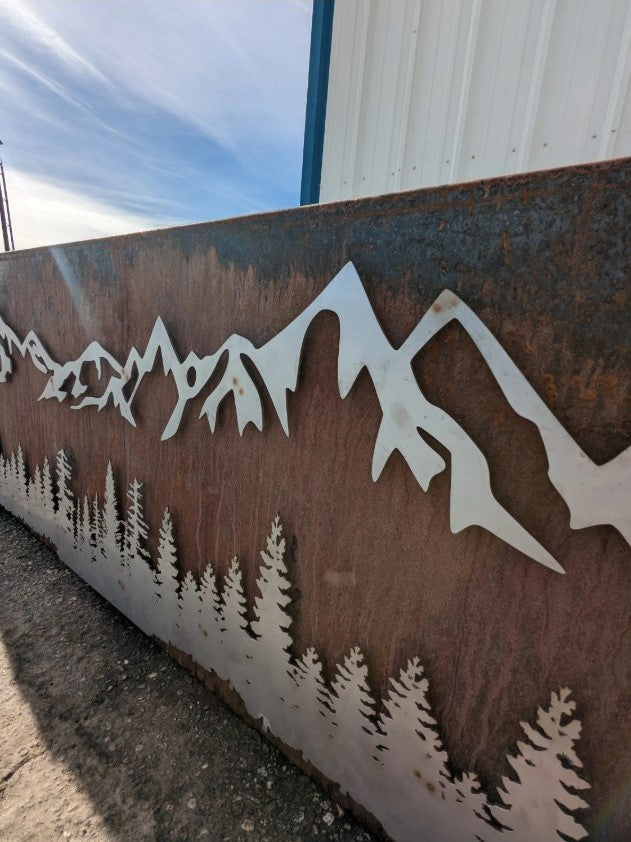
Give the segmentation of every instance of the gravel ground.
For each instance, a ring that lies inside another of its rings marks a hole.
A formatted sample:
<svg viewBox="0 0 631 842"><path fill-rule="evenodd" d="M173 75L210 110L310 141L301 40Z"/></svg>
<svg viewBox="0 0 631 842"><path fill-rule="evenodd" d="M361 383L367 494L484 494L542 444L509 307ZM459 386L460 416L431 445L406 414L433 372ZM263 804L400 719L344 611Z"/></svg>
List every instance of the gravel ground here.
<svg viewBox="0 0 631 842"><path fill-rule="evenodd" d="M337 840L369 840L373 838L331 803L313 782L286 762L285 758L68 569L17 521L0 509L0 840L150 840Z"/></svg>

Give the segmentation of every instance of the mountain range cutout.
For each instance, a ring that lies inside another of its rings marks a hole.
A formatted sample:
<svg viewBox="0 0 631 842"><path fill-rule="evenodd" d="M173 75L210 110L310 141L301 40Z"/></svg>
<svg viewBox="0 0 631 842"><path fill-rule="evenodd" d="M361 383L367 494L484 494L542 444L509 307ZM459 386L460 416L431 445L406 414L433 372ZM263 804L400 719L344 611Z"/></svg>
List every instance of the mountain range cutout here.
<svg viewBox="0 0 631 842"><path fill-rule="evenodd" d="M76 360L60 363L52 359L36 334L31 330L22 341L0 317L0 382L5 382L13 370L12 355L15 350L49 378L40 399L75 399L73 410L93 406L100 410L111 402L134 427L133 402L144 376L155 368L159 351L165 376L172 376L179 397L161 437L164 441L177 433L186 407L210 381L227 351L226 371L204 402L199 418L206 416L214 433L219 406L226 396L233 394L240 434L249 422L263 430L263 407L260 393L243 362L244 356L258 369L285 433L289 435L287 392L296 392L305 335L313 319L323 311L332 311L339 320L338 386L341 397L345 399L364 367L372 379L383 415L373 452L372 479L376 482L393 451L400 452L421 488L427 492L431 479L447 467L443 459L418 432L422 430L441 443L451 455L450 529L456 533L471 525L479 525L534 560L562 574L562 566L493 496L487 459L465 431L448 413L427 400L412 371L412 359L449 322L456 319L475 343L515 413L537 425L548 459L550 481L568 505L572 529L607 524L614 526L631 546L631 446L603 465L596 465L574 441L484 324L458 296L444 289L399 349L393 347L382 330L355 267L349 261L303 312L259 349L244 337L233 333L215 353L200 358L193 350L181 361L174 348L164 322L158 317L143 354L133 347L123 365L94 340ZM82 377L84 364L93 364L100 380L106 367L113 371L101 396L90 395Z"/></svg>

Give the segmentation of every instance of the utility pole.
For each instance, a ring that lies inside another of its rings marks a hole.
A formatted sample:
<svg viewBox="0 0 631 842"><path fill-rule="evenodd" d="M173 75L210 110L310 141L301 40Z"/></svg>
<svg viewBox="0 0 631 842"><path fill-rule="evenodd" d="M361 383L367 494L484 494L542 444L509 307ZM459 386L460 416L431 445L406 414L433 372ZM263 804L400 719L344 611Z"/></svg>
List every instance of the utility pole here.
<svg viewBox="0 0 631 842"><path fill-rule="evenodd" d="M3 164L1 157L0 159L0 226L2 230L2 235L4 246L4 250L8 252L15 249L11 221L7 190ZM0 146L2 142L0 139Z"/></svg>

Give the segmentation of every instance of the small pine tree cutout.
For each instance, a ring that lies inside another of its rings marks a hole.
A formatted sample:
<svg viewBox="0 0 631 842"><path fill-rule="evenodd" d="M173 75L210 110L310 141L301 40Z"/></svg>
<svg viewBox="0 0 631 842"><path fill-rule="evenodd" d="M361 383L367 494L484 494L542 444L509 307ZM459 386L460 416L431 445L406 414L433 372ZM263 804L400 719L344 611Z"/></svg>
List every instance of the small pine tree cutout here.
<svg viewBox="0 0 631 842"><path fill-rule="evenodd" d="M503 787L497 791L506 809L490 807L491 814L503 825L513 830L519 842L537 842L548 838L549 829L554 827L560 839L580 840L588 833L572 814L589 806L577 793L591 786L575 771L583 767L574 749L574 744L580 737L581 723L572 717L575 707L568 688L561 688L559 693L552 692L550 706L546 709L538 708L536 728L525 722L520 723L529 742L518 742L518 755L508 758L517 780L503 777Z"/></svg>

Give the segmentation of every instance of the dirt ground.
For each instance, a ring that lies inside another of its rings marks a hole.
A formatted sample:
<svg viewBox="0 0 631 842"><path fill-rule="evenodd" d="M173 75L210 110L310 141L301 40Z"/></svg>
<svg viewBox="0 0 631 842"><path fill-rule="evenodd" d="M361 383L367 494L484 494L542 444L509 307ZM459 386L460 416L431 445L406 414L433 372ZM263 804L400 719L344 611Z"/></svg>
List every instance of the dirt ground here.
<svg viewBox="0 0 631 842"><path fill-rule="evenodd" d="M17 842L24 840L198 840L372 840L371 836L331 803L315 784L289 764L284 757L84 583L11 516L0 509L0 841Z"/></svg>

